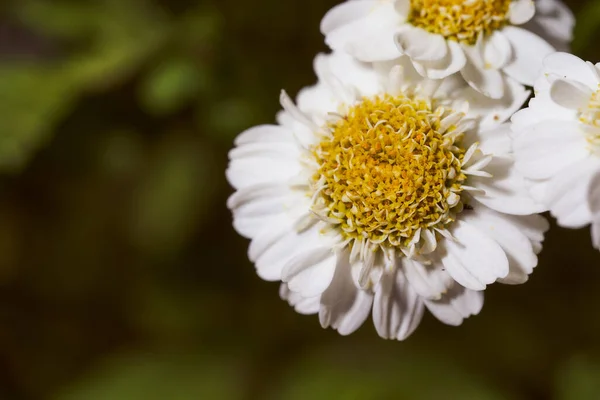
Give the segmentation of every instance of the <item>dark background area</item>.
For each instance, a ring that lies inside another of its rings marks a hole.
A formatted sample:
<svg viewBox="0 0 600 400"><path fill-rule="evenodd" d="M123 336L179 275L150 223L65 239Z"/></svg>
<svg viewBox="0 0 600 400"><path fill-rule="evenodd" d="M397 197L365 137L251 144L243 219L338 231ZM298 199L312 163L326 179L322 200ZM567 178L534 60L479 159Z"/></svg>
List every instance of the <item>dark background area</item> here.
<svg viewBox="0 0 600 400"><path fill-rule="evenodd" d="M428 315L414 335L404 342L380 340L370 321L348 338L320 327L317 316L300 316L278 297L278 284L260 281L246 257L247 241L234 233L225 201L232 190L223 179L232 138L247 127L274 121L281 87L293 94L315 81L311 60L318 51L325 51L318 22L336 0L208 0L5 0L0 6L0 400L177 400L200 399L230 400L525 399L600 399L600 253L592 249L588 229L575 231L552 227L537 269L527 284L519 286L492 285L486 292L484 311L458 328L447 327ZM600 1L568 1L579 17L574 53L590 60L600 62Z"/></svg>

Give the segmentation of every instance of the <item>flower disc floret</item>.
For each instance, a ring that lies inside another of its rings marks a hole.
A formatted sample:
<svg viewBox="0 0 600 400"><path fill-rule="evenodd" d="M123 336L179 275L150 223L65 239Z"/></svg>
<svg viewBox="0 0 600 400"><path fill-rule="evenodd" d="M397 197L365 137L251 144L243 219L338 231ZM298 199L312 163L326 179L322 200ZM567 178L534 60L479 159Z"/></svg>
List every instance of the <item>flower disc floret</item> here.
<svg viewBox="0 0 600 400"><path fill-rule="evenodd" d="M579 121L588 129L585 129L587 136L587 140L590 146L591 151L596 154L600 154L600 90L593 93L586 107L579 111Z"/></svg>
<svg viewBox="0 0 600 400"><path fill-rule="evenodd" d="M404 96L386 96L367 99L349 109L345 116L330 124L325 139L312 149L319 167L314 177L315 202L313 211L340 227L343 235L348 239L365 240L379 244L406 247L424 229L442 228L453 221L455 215L462 207L460 200L461 185L467 178L460 168L465 152L458 144L462 136L462 131L454 132L456 123L460 120L460 114L440 106L432 110L429 101L412 99Z"/></svg>
<svg viewBox="0 0 600 400"><path fill-rule="evenodd" d="M456 41L471 45L475 44L480 34L487 36L500 29L508 23L507 17L511 0L411 0L408 22L431 33L442 35L447 39Z"/></svg>

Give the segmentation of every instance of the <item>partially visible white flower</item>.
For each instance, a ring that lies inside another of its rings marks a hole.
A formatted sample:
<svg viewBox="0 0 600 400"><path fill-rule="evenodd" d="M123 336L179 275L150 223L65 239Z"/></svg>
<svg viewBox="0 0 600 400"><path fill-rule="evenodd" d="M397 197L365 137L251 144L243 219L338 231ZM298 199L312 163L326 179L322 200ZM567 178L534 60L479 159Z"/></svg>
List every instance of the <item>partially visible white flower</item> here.
<svg viewBox="0 0 600 400"><path fill-rule="evenodd" d="M600 64L594 65L568 53L555 53L545 58L543 72L535 85L535 96L530 102L528 107L515 114L512 119L513 143L517 169L531 181L531 194L547 208L561 226L572 228L579 228L592 223L593 245L600 250Z"/></svg>
<svg viewBox="0 0 600 400"><path fill-rule="evenodd" d="M543 38L554 47L557 51L566 52L570 50L570 44L573 39L573 28L575 25L575 19L572 12L565 4L558 0L535 0L535 16L521 27L532 32Z"/></svg>
<svg viewBox="0 0 600 400"><path fill-rule="evenodd" d="M504 95L504 81L507 75L522 84L532 86L541 68L541 60L555 50L551 44L562 50L567 49L571 41L574 19L570 11L558 0L487 0L349 0L331 9L322 20L321 27L327 43L332 49L347 52L361 61L376 62L393 59L403 55L409 56L415 68L421 75L433 79L444 78L459 71L471 87L491 98L498 99Z"/></svg>
<svg viewBox="0 0 600 400"><path fill-rule="evenodd" d="M536 264L547 222L536 214L542 207L529 197L527 182L514 170L506 121L530 95L520 84L507 79L505 99L494 101L472 90L459 76L433 81L419 76L406 57L376 67L358 62L343 52L317 56L315 64L319 84L299 92L296 106L284 92L280 100L284 109L278 116L279 124L254 127L239 135L231 152L227 178L236 191L228 200L237 232L251 239L248 256L256 265L258 275L266 280L282 281L281 294L299 313L318 313L323 327L331 326L344 335L355 331L371 314L379 336L404 340L418 325L425 308L446 324L459 325L463 319L481 311L485 286L496 281L513 284L524 283Z"/></svg>

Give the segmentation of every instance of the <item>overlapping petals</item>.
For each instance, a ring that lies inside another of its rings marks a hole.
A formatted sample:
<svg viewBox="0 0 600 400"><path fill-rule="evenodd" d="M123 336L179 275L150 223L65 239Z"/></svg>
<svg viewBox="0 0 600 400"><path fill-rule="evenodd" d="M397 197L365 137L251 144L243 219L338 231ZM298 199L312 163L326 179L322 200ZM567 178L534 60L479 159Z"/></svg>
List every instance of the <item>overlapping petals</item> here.
<svg viewBox="0 0 600 400"><path fill-rule="evenodd" d="M417 328L425 308L445 324L458 325L466 318L479 312L483 304L483 288L497 281L512 284L523 283L536 265L547 222L534 214L544 208L529 196L529 182L515 169L506 121L522 104L529 94L521 85L507 77L502 83L506 96L499 100L491 100L471 88L457 75L438 81L423 78L408 56L403 56L375 66L355 60L346 53L335 52L330 55L319 55L314 61L319 83L300 92L296 104L283 92L281 100L284 110L278 114L278 124L251 128L236 139L236 147L231 151L227 178L236 190L228 201L236 230L250 239L249 256L263 280L282 281L280 295L300 313L318 315L322 326L334 328L342 334L351 334L371 316L378 334L383 338L403 340ZM468 176L462 198L467 206L448 229L422 239L428 243L427 251L417 251L409 257L401 251L392 248L376 252L357 245L351 246L334 226L310 212L310 183L315 170L311 147L320 140L322 126L365 98L384 94L416 96L464 113L466 122L458 128L465 132L461 146L470 149L464 158L462 170ZM348 12L361 13L368 1L355 0Z"/></svg>
<svg viewBox="0 0 600 400"><path fill-rule="evenodd" d="M329 11L322 21L321 28L327 44L334 50L347 52L359 60L369 62L387 61L405 55L409 57L415 68L422 76L432 79L441 79L459 72L472 88L493 99L499 99L504 96L505 82L509 77L521 84L532 86L541 68L541 60L556 49L566 50L571 40L574 21L572 14L559 0L546 0L535 2L528 0L512 0L506 16L506 25L488 34L480 34L475 43L460 41L412 25L409 20L411 0L351 0L340 4Z"/></svg>
<svg viewBox="0 0 600 400"><path fill-rule="evenodd" d="M600 248L600 214L600 195L598 188L600 169L600 117L598 99L600 80L600 64L593 65L567 53L557 53L545 58L544 68L535 86L536 96L530 101L529 107L514 114L512 127L514 140L513 144L517 168L527 179L532 195L550 211L560 225L571 228L577 228L592 224L592 234L595 247Z"/></svg>

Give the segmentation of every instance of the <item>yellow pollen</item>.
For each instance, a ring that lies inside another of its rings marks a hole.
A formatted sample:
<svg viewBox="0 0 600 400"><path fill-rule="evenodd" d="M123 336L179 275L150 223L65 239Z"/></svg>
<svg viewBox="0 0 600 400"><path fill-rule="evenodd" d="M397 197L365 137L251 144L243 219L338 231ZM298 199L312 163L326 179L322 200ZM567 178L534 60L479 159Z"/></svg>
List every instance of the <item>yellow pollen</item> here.
<svg viewBox="0 0 600 400"><path fill-rule="evenodd" d="M594 93L593 93L586 108L579 110L579 120L589 128L586 130L588 143L591 149L595 153L600 153L600 84L599 89Z"/></svg>
<svg viewBox="0 0 600 400"><path fill-rule="evenodd" d="M422 28L429 32L442 35L447 39L456 41L471 45L475 44L480 34L487 36L506 25L508 21L507 16L511 0L410 0L410 12L408 18L408 22L417 27Z"/></svg>
<svg viewBox="0 0 600 400"><path fill-rule="evenodd" d="M466 177L460 166L466 152L459 146L463 135L453 126L443 126L442 120L449 115L458 115L450 110L441 106L432 110L429 102L401 96L394 97L387 95L366 99L349 109L345 116L329 125L330 135L311 150L319 166L313 178L313 188L316 194L312 210L341 229L342 235L347 239L366 240L376 244L392 246L408 246L419 229L442 228L454 220L455 215L462 207L459 196Z"/></svg>

